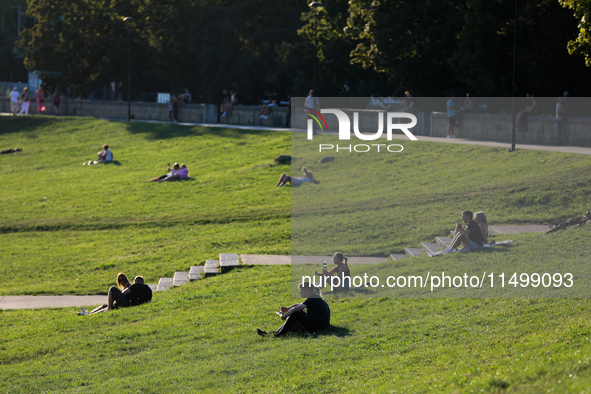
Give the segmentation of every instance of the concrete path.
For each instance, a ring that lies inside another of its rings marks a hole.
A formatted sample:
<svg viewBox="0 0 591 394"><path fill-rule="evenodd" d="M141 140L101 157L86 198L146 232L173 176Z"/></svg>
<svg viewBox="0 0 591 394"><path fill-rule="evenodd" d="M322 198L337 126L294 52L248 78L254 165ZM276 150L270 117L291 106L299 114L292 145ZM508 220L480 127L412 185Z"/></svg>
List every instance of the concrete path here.
<svg viewBox="0 0 591 394"><path fill-rule="evenodd" d="M86 295L82 296L70 295L60 295L56 296L4 296L0 298L0 310L19 309L55 308L68 307L84 307L95 306L107 303L107 295Z"/></svg>
<svg viewBox="0 0 591 394"><path fill-rule="evenodd" d="M550 228L546 225L510 225L508 226L490 226L489 228L496 233L501 234L509 234L530 233L543 233L547 232Z"/></svg>
<svg viewBox="0 0 591 394"><path fill-rule="evenodd" d="M270 265L293 264L303 264L316 263L320 264L320 260L324 260L328 264L332 264L332 256L290 256L268 255L240 255L242 263L246 265ZM390 261L390 259L385 257L348 257L348 264L370 264L381 263Z"/></svg>
<svg viewBox="0 0 591 394"><path fill-rule="evenodd" d="M421 141L455 144L464 144L503 148L511 148L511 141L503 142L479 140L474 140L463 138L453 138L433 137L416 135L417 139ZM546 145L526 144L516 144L516 149L533 150L582 154L591 155L591 147L561 146ZM304 133L308 131L304 129L267 127L252 125L207 124L188 123L181 122L175 124L185 126L193 126L197 125L209 127L230 128L240 129L269 130L300 132ZM396 140L409 140L404 134L393 134L392 138ZM163 121L137 120L133 120L133 122L144 123L171 123ZM321 131L322 134L339 134L336 132L329 132ZM108 120L120 121L124 119L103 119ZM382 138L386 138L385 134Z"/></svg>
<svg viewBox="0 0 591 394"><path fill-rule="evenodd" d="M455 144L462 144L486 146L490 147L511 148L511 141L503 142L479 140L474 140L463 138L447 138L416 135L419 141L424 141ZM546 145L526 144L516 144L516 149L545 151L582 154L591 155L591 147L561 146ZM281 128L250 125L209 124L205 123L196 123L180 122L175 124L182 126L193 126L197 125L201 126L250 130L276 130L307 133L306 129ZM132 120L132 122L143 123L148 123L165 124L171 122L150 120ZM409 141L406 136L402 134L393 134L392 139ZM100 118L100 119L112 121L126 121L126 119ZM326 132L322 131L321 134L339 134L335 132ZM0 113L0 116L10 116L13 114L7 113Z"/></svg>

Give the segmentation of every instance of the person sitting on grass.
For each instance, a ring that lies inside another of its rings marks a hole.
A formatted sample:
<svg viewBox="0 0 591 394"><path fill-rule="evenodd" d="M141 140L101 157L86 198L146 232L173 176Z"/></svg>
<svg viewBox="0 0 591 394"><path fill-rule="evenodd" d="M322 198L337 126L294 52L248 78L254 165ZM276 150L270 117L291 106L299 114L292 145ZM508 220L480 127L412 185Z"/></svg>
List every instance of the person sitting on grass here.
<svg viewBox="0 0 591 394"><path fill-rule="evenodd" d="M103 145L103 149L104 150L97 153L98 156L96 161L92 161L84 162L83 165L94 165L104 163L111 163L113 160L113 154L111 150L110 151L109 146L110 145L107 144Z"/></svg>
<svg viewBox="0 0 591 394"><path fill-rule="evenodd" d="M484 240L482 235L482 231L478 224L473 219L473 213L469 210L462 212L462 220L468 226L464 229L461 223L457 222L455 231L455 235L450 246L440 253L444 254L451 253L462 244L464 248L463 251L467 251L482 247L484 244Z"/></svg>
<svg viewBox="0 0 591 394"><path fill-rule="evenodd" d="M276 187L280 187L284 186L288 182L292 185L299 185L306 182L315 182L315 179L311 171L308 171L305 166L301 169L304 173L304 176L300 177L292 177L284 173L280 177Z"/></svg>
<svg viewBox="0 0 591 394"><path fill-rule="evenodd" d="M178 179L180 179L180 174L179 176L180 168L179 164L175 162L172 169L171 170L170 163L167 163L167 169L168 173L160 176L156 178L151 179L147 182L160 182ZM188 171L187 169L187 173L188 175ZM170 178L172 179L167 179Z"/></svg>
<svg viewBox="0 0 591 394"><path fill-rule="evenodd" d="M117 281L118 287L110 287L108 294L108 304L104 304L90 312L90 314L100 313L109 310L115 309L119 307L126 307L130 306L128 298L126 296L130 291L131 284L127 277L124 273L119 273L117 276ZM82 314L86 314L83 308L82 310Z"/></svg>
<svg viewBox="0 0 591 394"><path fill-rule="evenodd" d="M474 219L480 228L482 233L483 239L483 243L486 244L490 244L488 243L494 244L496 242L492 239L489 243L488 237L488 227L486 214L482 211L480 211L475 213L475 215Z"/></svg>
<svg viewBox="0 0 591 394"><path fill-rule="evenodd" d="M328 282L327 277L337 276L339 279L339 281L334 280L334 284L340 284L337 286L332 286L333 291L345 291L349 289L351 280L350 270L348 264L348 258L344 254L340 252L336 252L333 256L333 262L335 265L335 267L329 271L324 268L320 274L316 270L314 275L321 276Z"/></svg>
<svg viewBox="0 0 591 394"><path fill-rule="evenodd" d="M285 335L298 323L311 334L315 334L319 330L329 329L330 323L330 309L328 305L322 298L321 292L319 288L314 286L309 282L304 282L299 285L300 296L307 299L300 304L295 304L288 308L282 307L280 313L281 319L286 322L276 330L272 332L276 338ZM267 332L257 328L257 334L263 336L267 334Z"/></svg>
<svg viewBox="0 0 591 394"><path fill-rule="evenodd" d="M119 307L126 307L138 305L151 301L152 297L152 291L150 287L144 283L144 279L141 275L134 278L134 284L129 283L125 274L119 273L117 279L119 287L123 288L123 292L115 287L110 288L109 293L108 304L104 304L89 313L82 308L81 315L100 313L109 310L116 309Z"/></svg>

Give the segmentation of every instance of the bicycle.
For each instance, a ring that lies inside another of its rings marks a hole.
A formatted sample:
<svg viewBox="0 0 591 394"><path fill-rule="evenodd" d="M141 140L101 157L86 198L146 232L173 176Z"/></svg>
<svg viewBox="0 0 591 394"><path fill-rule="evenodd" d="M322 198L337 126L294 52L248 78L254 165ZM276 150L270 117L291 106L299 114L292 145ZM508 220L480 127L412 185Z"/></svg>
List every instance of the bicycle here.
<svg viewBox="0 0 591 394"><path fill-rule="evenodd" d="M559 230L572 228L577 227L584 224L588 221L591 221L591 212L588 210L583 216L579 217L575 217L565 222L552 227L549 223L550 230L545 233L547 234L555 232Z"/></svg>

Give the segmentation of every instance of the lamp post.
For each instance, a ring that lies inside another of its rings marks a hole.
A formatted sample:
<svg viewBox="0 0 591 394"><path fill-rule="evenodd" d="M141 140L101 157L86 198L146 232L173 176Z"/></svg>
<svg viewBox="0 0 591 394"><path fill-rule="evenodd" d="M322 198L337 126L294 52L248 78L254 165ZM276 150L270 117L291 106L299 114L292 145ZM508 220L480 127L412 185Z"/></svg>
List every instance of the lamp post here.
<svg viewBox="0 0 591 394"><path fill-rule="evenodd" d="M131 71L131 51L130 32L130 28L131 27L127 26L128 50L128 66L127 85L128 107L128 121L132 120L131 119L131 100L130 83L131 75L130 77ZM135 22L134 18L129 16L122 19L127 24Z"/></svg>
<svg viewBox="0 0 591 394"><path fill-rule="evenodd" d="M318 8L323 7L323 5L319 2L313 2L308 5L315 11L315 15L314 38L314 57L313 80L313 88L315 92L315 96L316 94L316 73L317 51L317 35L318 13Z"/></svg>
<svg viewBox="0 0 591 394"><path fill-rule="evenodd" d="M517 50L517 39L518 17L518 0L515 0L515 9L514 32L513 72L512 99L512 140L511 147L509 151L512 152L516 150L516 124L515 103L516 79L516 72Z"/></svg>

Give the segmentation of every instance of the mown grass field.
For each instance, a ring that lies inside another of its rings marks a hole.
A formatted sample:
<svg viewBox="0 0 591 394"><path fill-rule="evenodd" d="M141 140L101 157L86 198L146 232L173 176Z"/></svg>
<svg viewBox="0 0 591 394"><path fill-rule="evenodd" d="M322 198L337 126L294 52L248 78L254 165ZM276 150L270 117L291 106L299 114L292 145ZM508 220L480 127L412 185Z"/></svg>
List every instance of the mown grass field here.
<svg viewBox="0 0 591 394"><path fill-rule="evenodd" d="M294 174L304 165L318 175L319 185L306 185L292 189L292 248L300 255L327 255L337 250L352 256L387 256L393 252L402 253L405 247L417 247L420 241L434 242L435 237L448 235L465 210L486 212L490 225L558 223L591 209L591 155L522 150L511 153L502 148L402 140L392 141L405 147L401 153L356 153L328 151L319 152L318 144L349 145L355 141L339 141L335 135L319 135L309 142L303 133L293 133L292 146L301 158L292 165ZM324 156L336 156L335 160L325 164L312 164Z"/></svg>
<svg viewBox="0 0 591 394"><path fill-rule="evenodd" d="M75 118L1 117L0 122L0 146L21 147L24 152L0 157L3 188L0 192L0 259L0 295L17 294L105 294L117 273L143 274L150 283L156 283L158 279L214 258L220 253L290 254L290 190L273 188L281 172L288 172L290 166L275 166L274 157L290 151L290 133L116 122ZM150 179L166 172L166 163L187 163L191 179L183 182L147 183ZM81 162L94 158L104 143L109 143L118 163L85 167Z"/></svg>
<svg viewBox="0 0 591 394"><path fill-rule="evenodd" d="M395 160L396 167L378 166L381 172L393 169L383 189L361 190L352 180L339 182L336 164L354 172L355 157L340 157L331 165L314 164L322 155L298 158L294 166L305 165L314 171L321 183L292 189L274 187L280 173L289 171L289 166L274 166L273 157L290 152L290 133L128 123L72 118L0 118L0 148L23 147L23 153L0 156L3 189L0 193L0 294L105 294L118 272L145 275L149 283L224 252L284 254L290 253L290 199L307 195L315 214L308 217L317 226L325 226L330 205L355 207L353 216L343 209L343 224L355 237L363 233L362 215L389 215L393 221L383 237L350 238L348 253L383 255L448 232L464 206L487 211L492 224L537 223L565 219L588 209L590 159L586 156L519 151L515 156L490 148L419 143L416 153L405 143L406 154L383 160ZM332 330L318 335L290 335L279 340L255 336L255 328L274 329L281 323L273 311L281 305L292 304L289 267L246 267L158 294L146 305L88 317L76 316L77 308L0 311L0 392L13 393L133 393L194 392L263 393L286 392L465 393L583 393L591 388L590 303L587 299L464 299L342 298L326 293L332 312ZM589 258L591 225L565 232L515 236L509 251L486 251L437 257L437 264L448 266L467 258L476 268L503 262L582 264ZM186 162L193 180L166 184L144 182L164 172L167 162ZM82 162L91 158L108 141L120 165L82 167ZM330 254L341 240L315 240L305 251ZM479 167L483 180L462 169L466 162ZM431 260L420 256L415 263L428 268ZM375 203L358 209L353 199ZM344 182L351 194L334 193Z"/></svg>

